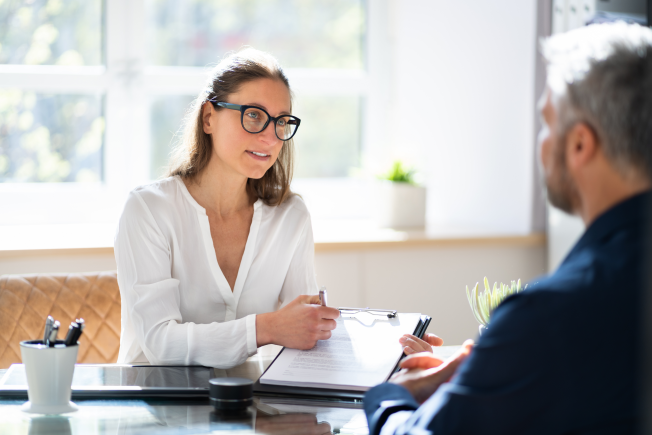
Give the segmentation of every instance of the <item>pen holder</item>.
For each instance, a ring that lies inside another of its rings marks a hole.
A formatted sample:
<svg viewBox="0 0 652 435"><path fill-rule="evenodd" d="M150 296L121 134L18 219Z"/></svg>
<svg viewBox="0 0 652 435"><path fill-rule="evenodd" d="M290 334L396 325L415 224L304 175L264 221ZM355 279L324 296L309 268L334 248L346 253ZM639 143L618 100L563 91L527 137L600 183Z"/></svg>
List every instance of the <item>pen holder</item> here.
<svg viewBox="0 0 652 435"><path fill-rule="evenodd" d="M57 340L54 347L45 346L42 340L33 340L20 342L22 360L25 370L27 380L29 401L22 406L21 410L25 412L44 414L58 414L76 411L78 407L70 401L71 397L71 385L78 352L78 344L66 346L63 340Z"/></svg>

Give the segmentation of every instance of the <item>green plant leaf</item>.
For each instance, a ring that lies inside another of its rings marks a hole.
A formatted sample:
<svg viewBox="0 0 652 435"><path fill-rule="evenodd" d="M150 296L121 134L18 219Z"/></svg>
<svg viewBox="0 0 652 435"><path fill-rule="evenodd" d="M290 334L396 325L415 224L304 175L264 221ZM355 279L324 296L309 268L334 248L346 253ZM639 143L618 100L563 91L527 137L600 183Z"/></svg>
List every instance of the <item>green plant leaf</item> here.
<svg viewBox="0 0 652 435"><path fill-rule="evenodd" d="M388 180L394 182L399 182L411 184L416 184L414 180L415 172L414 168L410 167L406 167L400 160L396 160L393 164L390 170L386 173L379 176L380 179Z"/></svg>
<svg viewBox="0 0 652 435"><path fill-rule="evenodd" d="M485 326L489 324L490 319L493 312L508 296L518 293L527 288L527 285L521 289L521 280L515 281L511 281L511 285L502 283L495 282L493 288L489 288L489 280L485 276L484 281L484 291L480 291L478 282L471 291L466 285L467 298L474 316L479 323Z"/></svg>

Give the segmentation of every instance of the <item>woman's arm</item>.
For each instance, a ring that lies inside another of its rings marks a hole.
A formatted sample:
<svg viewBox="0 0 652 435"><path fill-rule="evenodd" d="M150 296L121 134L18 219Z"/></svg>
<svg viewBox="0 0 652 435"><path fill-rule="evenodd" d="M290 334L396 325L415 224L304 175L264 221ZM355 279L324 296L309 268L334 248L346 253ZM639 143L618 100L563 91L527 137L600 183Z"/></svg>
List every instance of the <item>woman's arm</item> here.
<svg viewBox="0 0 652 435"><path fill-rule="evenodd" d="M123 320L124 329L121 346L132 346L135 339L151 364L197 364L214 367L229 368L241 363L256 351L255 328L255 315L223 323L215 322L206 324L184 323L180 311L179 281L171 276L171 250L166 239L145 202L138 192L131 192L121 217L115 240L115 249L122 303L126 305L122 312L129 317Z"/></svg>
<svg viewBox="0 0 652 435"><path fill-rule="evenodd" d="M302 228L297 242L294 251L279 297L279 301L280 307L284 307L300 295L318 295L318 288L314 266L314 242L310 216L306 210Z"/></svg>
<svg viewBox="0 0 652 435"><path fill-rule="evenodd" d="M277 311L258 315L256 321L257 343L260 347L265 344L272 343L298 349L311 349L320 340L328 339L336 325L335 319L339 316L339 311L334 308L320 306L314 267L314 244L310 217L306 209L303 224L279 297L279 304L281 308ZM303 202L299 202L304 209Z"/></svg>

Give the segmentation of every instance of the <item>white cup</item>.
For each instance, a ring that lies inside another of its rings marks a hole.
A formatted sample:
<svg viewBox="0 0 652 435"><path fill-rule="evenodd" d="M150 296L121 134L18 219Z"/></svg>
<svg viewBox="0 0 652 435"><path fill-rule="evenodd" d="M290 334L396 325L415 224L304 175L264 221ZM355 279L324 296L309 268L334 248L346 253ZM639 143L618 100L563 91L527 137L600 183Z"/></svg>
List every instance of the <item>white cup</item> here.
<svg viewBox="0 0 652 435"><path fill-rule="evenodd" d="M25 412L44 414L58 414L77 411L78 407L70 401L71 397L71 385L78 352L78 345L65 346L63 340L57 340L54 347L45 346L42 340L21 341L21 354L27 378L29 401L22 406L21 410Z"/></svg>

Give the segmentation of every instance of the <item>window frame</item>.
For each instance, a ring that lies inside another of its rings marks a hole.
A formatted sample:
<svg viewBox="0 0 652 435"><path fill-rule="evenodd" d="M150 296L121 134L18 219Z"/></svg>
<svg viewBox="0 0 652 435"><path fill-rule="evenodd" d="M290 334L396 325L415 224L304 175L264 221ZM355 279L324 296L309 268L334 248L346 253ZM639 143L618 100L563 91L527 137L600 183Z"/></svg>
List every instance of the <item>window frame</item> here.
<svg viewBox="0 0 652 435"><path fill-rule="evenodd" d="M196 95L205 83L208 69L199 67L146 66L145 0L112 0L104 3L104 66L69 67L49 65L0 65L0 87L50 93L103 94L105 126L103 153L103 181L96 183L0 183L0 194L5 205L0 212L0 225L95 223L116 222L127 193L136 186L150 182L150 101L152 97L164 95ZM365 70L315 69L292 68L285 71L296 95L343 95L358 96L363 99L363 112L361 118L361 161L364 168L377 170L384 162L392 141L389 125L391 102L391 0L366 1ZM328 178L317 181L321 185L328 185ZM343 211L343 216L351 213Z"/></svg>

